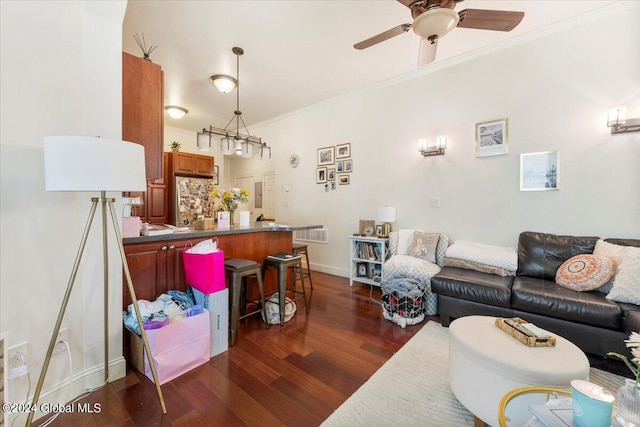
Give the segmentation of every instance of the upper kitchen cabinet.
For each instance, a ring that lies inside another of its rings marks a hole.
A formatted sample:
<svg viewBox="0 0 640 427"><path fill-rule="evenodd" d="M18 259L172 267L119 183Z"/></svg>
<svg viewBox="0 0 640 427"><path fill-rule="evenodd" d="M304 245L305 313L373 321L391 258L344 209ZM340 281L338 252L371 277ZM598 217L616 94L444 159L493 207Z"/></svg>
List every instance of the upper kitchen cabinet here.
<svg viewBox="0 0 640 427"><path fill-rule="evenodd" d="M214 157L187 153L175 151L169 153L169 166L172 175L195 175L205 177L212 178L214 174Z"/></svg>
<svg viewBox="0 0 640 427"><path fill-rule="evenodd" d="M164 124L163 103L163 72L159 65L147 60L123 52L122 63L123 72L122 85L122 140L139 143L145 147L146 171L146 176L148 180L163 178L163 128Z"/></svg>

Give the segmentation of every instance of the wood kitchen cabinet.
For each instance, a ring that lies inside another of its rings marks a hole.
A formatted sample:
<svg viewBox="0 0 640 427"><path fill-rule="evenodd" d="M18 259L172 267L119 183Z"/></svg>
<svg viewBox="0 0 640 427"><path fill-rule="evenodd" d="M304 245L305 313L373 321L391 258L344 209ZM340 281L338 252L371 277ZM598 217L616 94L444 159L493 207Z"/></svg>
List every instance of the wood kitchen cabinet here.
<svg viewBox="0 0 640 427"><path fill-rule="evenodd" d="M146 176L148 180L163 179L163 134L164 128L163 91L163 73L159 64L123 52L122 59L122 139L143 145L145 149L145 156Z"/></svg>
<svg viewBox="0 0 640 427"><path fill-rule="evenodd" d="M186 290L184 279L184 269L182 259L182 253L188 240L173 240L129 245L125 245L125 253L137 299L153 301L160 295L170 290ZM132 303L125 278L123 275L123 307L125 308Z"/></svg>
<svg viewBox="0 0 640 427"><path fill-rule="evenodd" d="M167 183L168 179L168 168L165 168L165 175L163 178L147 181L147 192L124 192L122 197L141 197L144 204L140 207L133 208L132 213L133 216L140 216L142 222L147 222L153 224L168 224L170 220L169 207L169 196ZM168 153L164 153L164 163L167 164Z"/></svg>
<svg viewBox="0 0 640 427"><path fill-rule="evenodd" d="M169 153L169 168L172 175L195 175L210 178L212 178L214 174L214 157L173 151L174 152Z"/></svg>

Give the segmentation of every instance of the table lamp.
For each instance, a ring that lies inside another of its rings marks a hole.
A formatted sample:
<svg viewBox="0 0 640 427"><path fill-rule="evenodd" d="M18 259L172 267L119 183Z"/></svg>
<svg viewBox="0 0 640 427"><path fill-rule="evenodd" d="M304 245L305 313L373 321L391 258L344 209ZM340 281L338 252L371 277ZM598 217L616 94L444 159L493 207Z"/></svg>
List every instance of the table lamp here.
<svg viewBox="0 0 640 427"><path fill-rule="evenodd" d="M114 199L106 197L106 191L146 191L144 146L135 143L96 137L76 136L50 136L44 138L45 191L100 192L100 197L91 197L92 205L72 271L54 328L32 402L36 408L68 302L72 291L78 269L99 201L101 203L104 281L104 355L105 359L104 376L105 384L108 380L109 372L108 342L109 338L108 325L108 254L107 211L108 207L119 247L123 268L134 309L139 325L143 324L124 250L121 233L114 206ZM144 328L140 327L144 348L149 361L163 413L166 414L166 408L160 387L154 363L151 359L147 337ZM26 425L31 425L35 411L30 411Z"/></svg>
<svg viewBox="0 0 640 427"><path fill-rule="evenodd" d="M391 223L396 222L396 208L387 206L377 207L377 219L378 223L382 223L382 236L388 236L392 230Z"/></svg>

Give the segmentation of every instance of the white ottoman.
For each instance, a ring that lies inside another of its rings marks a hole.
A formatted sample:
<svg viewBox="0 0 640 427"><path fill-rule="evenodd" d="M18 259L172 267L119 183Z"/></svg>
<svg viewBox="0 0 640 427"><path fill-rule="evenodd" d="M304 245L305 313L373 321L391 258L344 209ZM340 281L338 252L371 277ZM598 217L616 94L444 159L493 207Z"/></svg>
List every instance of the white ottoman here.
<svg viewBox="0 0 640 427"><path fill-rule="evenodd" d="M542 386L568 388L572 379L588 380L589 370L589 361L581 350L569 341L555 334L556 347L528 347L494 325L495 318L484 316L470 316L457 319L449 325L449 369L450 385L453 393L460 403L482 421L493 426L498 426L498 405L504 394L515 388L529 386Z"/></svg>

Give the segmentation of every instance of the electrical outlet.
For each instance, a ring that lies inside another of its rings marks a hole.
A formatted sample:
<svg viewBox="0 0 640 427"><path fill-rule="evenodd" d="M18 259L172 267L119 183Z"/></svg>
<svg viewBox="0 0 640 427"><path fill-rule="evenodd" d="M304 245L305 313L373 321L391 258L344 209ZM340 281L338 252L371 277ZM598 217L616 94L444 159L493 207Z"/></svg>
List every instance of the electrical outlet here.
<svg viewBox="0 0 640 427"><path fill-rule="evenodd" d="M62 341L64 341L68 343L68 328L61 328L58 333L56 344L54 348L53 353L54 354L64 351L68 348L67 347Z"/></svg>
<svg viewBox="0 0 640 427"><path fill-rule="evenodd" d="M27 374L28 370L27 363L27 342L24 342L8 349L7 355L8 359L8 369L7 378L12 379Z"/></svg>

